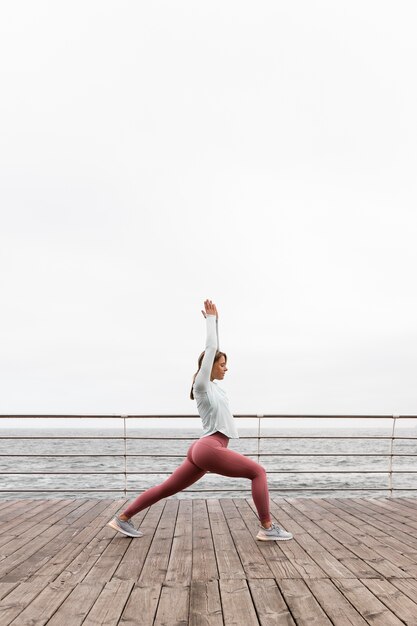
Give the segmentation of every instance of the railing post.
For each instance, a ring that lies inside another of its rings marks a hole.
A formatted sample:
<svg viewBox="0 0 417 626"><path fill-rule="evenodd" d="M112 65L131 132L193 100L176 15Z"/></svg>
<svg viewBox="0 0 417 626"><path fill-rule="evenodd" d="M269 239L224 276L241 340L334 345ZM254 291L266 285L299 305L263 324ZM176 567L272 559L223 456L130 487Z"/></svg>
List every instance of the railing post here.
<svg viewBox="0 0 417 626"><path fill-rule="evenodd" d="M257 414L258 422L257 444L257 461L259 464L260 460L260 432L261 420L263 416L263 414Z"/></svg>
<svg viewBox="0 0 417 626"><path fill-rule="evenodd" d="M396 421L399 416L393 414L393 423L391 436L390 447L389 465L388 486L391 498L392 497L394 488L393 485L393 467L394 445L395 433Z"/></svg>
<svg viewBox="0 0 417 626"><path fill-rule="evenodd" d="M122 415L123 420L123 424L124 450L124 494L126 498L127 496L127 436L126 421L127 415Z"/></svg>

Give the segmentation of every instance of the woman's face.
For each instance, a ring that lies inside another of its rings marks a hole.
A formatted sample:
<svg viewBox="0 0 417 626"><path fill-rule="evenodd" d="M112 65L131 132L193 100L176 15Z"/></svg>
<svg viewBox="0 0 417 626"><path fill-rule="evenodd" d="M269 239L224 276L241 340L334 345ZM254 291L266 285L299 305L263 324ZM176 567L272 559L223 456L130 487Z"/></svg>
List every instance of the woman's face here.
<svg viewBox="0 0 417 626"><path fill-rule="evenodd" d="M211 375L211 380L222 380L224 377L228 369L227 366L226 358L222 355L213 365Z"/></svg>

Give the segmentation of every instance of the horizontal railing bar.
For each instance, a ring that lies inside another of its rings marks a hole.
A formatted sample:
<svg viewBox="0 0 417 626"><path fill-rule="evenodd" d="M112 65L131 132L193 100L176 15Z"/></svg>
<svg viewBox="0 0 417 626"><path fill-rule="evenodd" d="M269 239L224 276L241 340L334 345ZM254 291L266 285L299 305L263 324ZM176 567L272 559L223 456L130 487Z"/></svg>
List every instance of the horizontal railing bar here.
<svg viewBox="0 0 417 626"><path fill-rule="evenodd" d="M200 419L199 414L125 414L25 414L0 414L0 419L64 419L68 419L72 418L77 419ZM391 414L370 415L364 414L347 415L325 414L241 414L234 413L234 417L241 419L285 419L315 419L319 418L328 419L391 419L395 416ZM396 419L417 419L417 415L398 415Z"/></svg>
<svg viewBox="0 0 417 626"><path fill-rule="evenodd" d="M135 458L184 458L184 454L157 454L151 453L147 454L143 453L142 454L128 453L125 455L121 453L117 454L112 453L90 454L30 454L0 453L0 457L49 458L83 458L83 459L104 457L115 458L122 458L126 457ZM417 454L409 453L396 453L392 454L372 453L352 453L348 452L344 453L288 453L284 452L266 453L250 452L243 455L249 457L253 456L260 457L303 457L339 457L343 458L350 457L374 457L379 458L402 457L417 457Z"/></svg>
<svg viewBox="0 0 417 626"><path fill-rule="evenodd" d="M294 470L290 469L278 470L270 470L266 468L266 473L271 474L322 474L326 475L341 474L390 474L388 470L328 470ZM10 471L0 472L1 475L29 475L33 476L52 475L65 475L69 476L84 475L126 475L125 471L83 471L78 472L62 471L52 471L32 472L24 471L20 472L16 471ZM158 471L133 471L128 471L128 476L155 475L171 475L173 472L164 470ZM395 470L396 474L404 473L409 474L417 473L417 470Z"/></svg>
<svg viewBox="0 0 417 626"><path fill-rule="evenodd" d="M292 493L301 492L334 492L347 491L345 492L359 491L370 492L368 491L383 492L389 492L389 488L379 487L358 487L344 487L322 488L299 487L293 488L275 488L271 487L268 491L288 492ZM119 488L110 488L106 489L55 489L51 490L45 489L0 489L0 493L90 493L96 493L107 492L124 494L124 490ZM197 490L189 489L184 490L185 493L211 493L245 492L250 493L250 489L233 488L235 489L201 489ZM415 488L403 487L405 488L397 487L394 491L417 491L417 487ZM132 489L127 489L127 492L137 493Z"/></svg>
<svg viewBox="0 0 417 626"><path fill-rule="evenodd" d="M126 457L135 458L184 459L184 454L155 454L151 453L147 454L114 454L109 452L109 454L0 454L0 458L4 457L8 458L21 457L28 459L34 458L39 459L45 458L50 459L60 459L71 458L88 459L105 457L108 458L118 458L122 459ZM329 452L324 453L316 452L312 452L308 454L304 454L300 452L248 452L242 455L249 457L254 456L260 456L267 457L271 456L303 458L311 456L318 457L329 457L333 456L343 458L354 456L379 458L383 459L387 458L408 456L417 458L417 454L409 454L402 452L391 454L381 454L374 452L346 452L346 454L337 452L333 453Z"/></svg>
<svg viewBox="0 0 417 626"><path fill-rule="evenodd" d="M122 440L163 441L180 441L199 440L192 436L188 437L143 437L128 435L127 437L121 436L0 436L0 440L112 440L117 441ZM417 437L407 437L384 435L352 436L326 436L316 435L312 436L304 435L269 436L261 434L260 439L277 440L391 440L417 440ZM258 436L240 436L239 440L258 440Z"/></svg>

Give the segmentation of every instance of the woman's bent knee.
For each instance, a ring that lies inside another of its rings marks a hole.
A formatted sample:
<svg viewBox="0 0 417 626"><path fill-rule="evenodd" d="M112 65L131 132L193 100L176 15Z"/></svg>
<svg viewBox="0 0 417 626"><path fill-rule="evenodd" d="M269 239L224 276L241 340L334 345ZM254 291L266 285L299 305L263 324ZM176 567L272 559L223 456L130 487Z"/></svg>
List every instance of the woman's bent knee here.
<svg viewBox="0 0 417 626"><path fill-rule="evenodd" d="M257 472L257 476L262 477L266 479L266 471L264 467L258 464Z"/></svg>

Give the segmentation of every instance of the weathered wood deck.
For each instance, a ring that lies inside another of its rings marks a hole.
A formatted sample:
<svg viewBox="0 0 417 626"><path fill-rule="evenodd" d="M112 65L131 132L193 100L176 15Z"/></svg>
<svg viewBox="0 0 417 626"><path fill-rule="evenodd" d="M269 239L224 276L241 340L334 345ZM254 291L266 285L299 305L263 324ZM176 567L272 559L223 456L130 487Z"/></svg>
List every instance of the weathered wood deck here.
<svg viewBox="0 0 417 626"><path fill-rule="evenodd" d="M278 522L295 534L293 541L261 543L255 540L257 521L251 500L239 499L200 500L172 499L162 501L134 518L145 534L141 539L127 539L106 526L108 519L124 505L124 500L61 499L0 501L0 624L66 626L89 625L172 625L241 626L312 625L417 625L417 499L407 498L303 499L273 498L272 512Z"/></svg>

